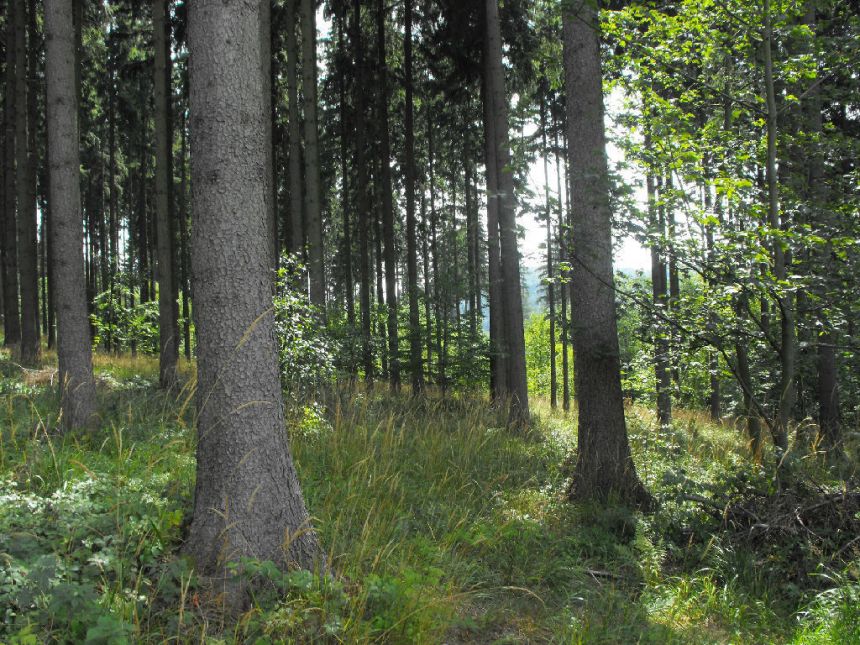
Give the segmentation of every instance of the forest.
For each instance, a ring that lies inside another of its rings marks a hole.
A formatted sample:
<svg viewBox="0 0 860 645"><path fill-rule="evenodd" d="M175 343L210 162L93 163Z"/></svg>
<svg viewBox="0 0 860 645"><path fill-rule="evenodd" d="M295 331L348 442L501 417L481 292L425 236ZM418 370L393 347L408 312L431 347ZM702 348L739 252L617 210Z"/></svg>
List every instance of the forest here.
<svg viewBox="0 0 860 645"><path fill-rule="evenodd" d="M860 289L860 1L836 0L0 0L2 100L0 207L0 643L476 643L860 643Z"/></svg>

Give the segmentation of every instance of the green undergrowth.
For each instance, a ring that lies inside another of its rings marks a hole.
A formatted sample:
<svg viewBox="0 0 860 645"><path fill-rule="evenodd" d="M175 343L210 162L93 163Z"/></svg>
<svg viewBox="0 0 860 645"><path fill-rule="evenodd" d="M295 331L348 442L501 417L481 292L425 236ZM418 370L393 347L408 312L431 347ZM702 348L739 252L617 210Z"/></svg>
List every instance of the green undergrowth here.
<svg viewBox="0 0 860 645"><path fill-rule="evenodd" d="M0 361L0 643L244 642L556 643L837 643L860 642L860 563L851 544L835 557L785 535L762 545L716 516L715 507L773 487L766 468L752 464L741 437L733 428L713 425L691 413L681 415L672 428L659 432L650 413L635 407L627 412L638 472L661 504L650 517L613 505L570 505L564 498L575 441L575 419L538 404L532 430L516 435L504 429L503 417L476 394L414 399L380 390L336 390L320 406L309 406L289 433L302 485L333 575L277 570L269 562L239 562L237 570L256 581L250 609L229 623L205 606L205 591L190 562L177 555L191 510L194 470L193 406L187 391L164 394L156 390L157 364L150 359L97 357L102 428L60 437L52 430L58 415L49 368L25 373L7 361ZM798 464L824 490L838 490L838 484L815 459ZM801 576L795 558L806 557Z"/></svg>

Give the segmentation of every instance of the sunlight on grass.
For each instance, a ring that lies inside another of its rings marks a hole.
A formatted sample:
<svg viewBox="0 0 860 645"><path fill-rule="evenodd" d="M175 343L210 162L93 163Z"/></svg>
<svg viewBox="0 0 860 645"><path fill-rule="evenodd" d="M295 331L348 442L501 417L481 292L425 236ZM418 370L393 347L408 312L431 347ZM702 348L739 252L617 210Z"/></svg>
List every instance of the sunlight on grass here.
<svg viewBox="0 0 860 645"><path fill-rule="evenodd" d="M850 573L785 593L778 562L763 568L753 552L715 532L708 514L684 496L717 494L735 481L758 481L742 437L733 428L713 425L700 415L679 411L672 429L659 431L650 410L629 407L628 423L639 473L661 502L661 510L648 517L620 508L568 504L564 498L571 455L575 449L575 418L535 401L535 430L520 436L504 430L504 416L479 396L392 397L386 389L336 388L325 395L320 414L308 408L288 430L303 489L334 576L322 579L306 572L279 572L262 563L247 563L245 573L263 581L250 609L234 626L223 626L199 600L192 563L175 558L190 513L194 471L193 407L186 391L158 392L156 359L95 355L102 423L100 432L56 435L57 400L49 377L28 375L7 361L0 362L0 571L0 640L17 643L51 640L218 642L509 642L836 642L856 626L856 578ZM192 366L183 363L183 379L193 379ZM39 375L51 373L48 360Z"/></svg>

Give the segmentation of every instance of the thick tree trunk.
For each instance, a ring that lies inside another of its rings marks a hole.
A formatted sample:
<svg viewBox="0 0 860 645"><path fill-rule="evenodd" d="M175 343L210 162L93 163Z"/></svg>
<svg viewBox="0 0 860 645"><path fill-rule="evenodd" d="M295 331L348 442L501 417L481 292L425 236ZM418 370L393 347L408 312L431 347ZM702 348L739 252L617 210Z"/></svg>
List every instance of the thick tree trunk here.
<svg viewBox="0 0 860 645"><path fill-rule="evenodd" d="M414 120L412 53L412 22L413 0L405 0L404 13L404 67L405 101L404 127L405 131L405 183L406 203L407 287L409 303L409 326L411 387L413 395L419 394L423 388L422 358L418 282L418 253L416 233L415 198Z"/></svg>
<svg viewBox="0 0 860 645"><path fill-rule="evenodd" d="M385 284L389 374L391 389L397 391L400 385L397 282L393 193L390 162L391 156L388 109L389 97L385 30L386 18L385 0L377 0L377 62L379 78L378 110L380 135L381 193L384 245Z"/></svg>
<svg viewBox="0 0 860 645"><path fill-rule="evenodd" d="M630 450L625 423L614 295L611 218L605 136L597 9L590 3L581 3L564 11L564 64L571 165L573 210L573 308L577 313L572 325L575 362L574 369L579 410L577 459L570 491L571 498L603 500L617 498L636 505L650 506L651 498L638 479Z"/></svg>
<svg viewBox="0 0 860 645"><path fill-rule="evenodd" d="M75 65L76 53L71 4L66 2L46 2L45 7L48 149L49 158L52 249L56 286L59 381L63 427L67 429L88 426L95 420L95 390L85 288L80 197L78 116Z"/></svg>
<svg viewBox="0 0 860 645"><path fill-rule="evenodd" d="M20 275L21 305L21 336L20 359L23 365L34 366L39 358L38 261L36 195L36 175L37 155L35 135L36 127L36 95L34 87L28 87L28 78L36 77L36 43L37 39L35 15L27 21L27 4L35 14L34 2L27 3L23 0L13 0L17 3L16 18L16 96L18 104L16 111L17 119L17 207L18 262ZM27 56L26 40L30 43L30 55ZM31 22L27 40L27 24Z"/></svg>
<svg viewBox="0 0 860 645"><path fill-rule="evenodd" d="M291 564L312 568L321 555L302 496L288 446L271 306L274 285L270 269L269 210L271 179L265 172L264 81L261 74L260 3L225 3L214 0L200 0L189 5L189 53L193 222L192 233L192 275L198 336L198 444L194 515L184 550L195 559L197 572L227 582L227 601L235 607L244 600L225 565L245 557L270 560L285 568Z"/></svg>
<svg viewBox="0 0 860 645"><path fill-rule="evenodd" d="M19 306L18 261L16 214L17 193L16 188L16 124L17 120L16 79L17 60L16 33L16 17L18 0L6 0L6 58L4 116L5 137L4 160L4 179L3 258L3 289L4 345L17 352L21 341L21 322Z"/></svg>
<svg viewBox="0 0 860 645"><path fill-rule="evenodd" d="M486 0L486 19L487 49L486 64L487 89L486 98L491 105L490 116L494 123L494 144L496 156L496 171L498 179L498 215L500 256L502 283L501 288L504 316L506 323L508 355L507 392L510 398L510 422L515 426L529 423L529 414L519 259L516 220L516 205L509 147L507 105L498 10L498 0Z"/></svg>
<svg viewBox="0 0 860 645"><path fill-rule="evenodd" d="M176 382L179 335L173 277L174 248L171 222L173 218L172 187L172 133L170 125L170 62L169 26L166 0L153 0L152 9L154 40L154 87L156 166L155 188L157 239L157 272L159 291L160 385L168 389Z"/></svg>

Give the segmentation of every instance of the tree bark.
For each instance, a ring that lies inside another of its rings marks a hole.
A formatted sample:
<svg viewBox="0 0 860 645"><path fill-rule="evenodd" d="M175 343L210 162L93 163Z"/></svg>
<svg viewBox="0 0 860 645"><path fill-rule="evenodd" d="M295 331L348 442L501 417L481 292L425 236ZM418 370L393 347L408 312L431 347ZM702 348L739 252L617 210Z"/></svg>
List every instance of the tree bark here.
<svg viewBox="0 0 860 645"><path fill-rule="evenodd" d="M772 54L772 25L770 0L764 0L763 8L764 18L764 35L763 44L765 72L767 151L766 173L769 224L775 234L773 241L773 273L777 281L784 282L787 276L785 251L781 239L776 233L784 227L780 212L777 172L777 109L775 96ZM774 444L784 453L788 448L788 425L796 396L794 383L796 366L797 344L794 316L794 303L790 293L777 297L781 329L779 398L776 418L772 430Z"/></svg>
<svg viewBox="0 0 860 645"><path fill-rule="evenodd" d="M264 133L264 80L261 73L260 3L225 3L215 0L199 0L189 5L188 31L190 92L193 226L192 231L192 276L198 337L198 426L197 475L193 518L184 550L195 559L198 572L226 583L227 602L234 607L243 604L242 586L225 566L244 557L273 561L279 566L313 567L321 555L302 496L287 441L271 304L274 287L270 266L269 209L271 178L267 173Z"/></svg>
<svg viewBox="0 0 860 645"><path fill-rule="evenodd" d="M36 40L35 15L27 21L28 3L31 12L35 14L35 3L22 0L13 0L17 3L16 16L16 62L17 134L16 152L17 158L17 209L18 261L20 276L21 310L21 335L20 360L23 365L32 366L37 363L39 355L38 259L37 237L36 174L37 155L35 135L36 127L36 89L28 86L28 79L36 77ZM30 44L28 57L27 39Z"/></svg>
<svg viewBox="0 0 860 645"><path fill-rule="evenodd" d="M18 5L18 0L6 0L6 60L5 83L4 120L5 131L4 168L3 269L3 282L4 346L12 348L14 354L18 351L21 340L21 322L19 304L18 259L16 213L17 196L16 185L16 124L17 120L16 79L17 58L16 35L16 16Z"/></svg>
<svg viewBox="0 0 860 645"><path fill-rule="evenodd" d="M409 303L409 327L411 387L413 395L419 394L423 388L421 333L419 309L418 274L418 253L416 231L415 198L414 117L412 51L412 22L413 0L405 0L404 11L404 68L405 102L404 127L405 131L405 167L407 270L407 287Z"/></svg>
<svg viewBox="0 0 860 645"><path fill-rule="evenodd" d="M365 117L365 91L366 73L361 30L361 0L354 0L353 27L353 45L357 69L357 82L354 86L355 116L356 128L355 134L356 172L356 200L358 211L360 274L360 304L362 359L365 379L372 382L374 368L372 347L370 297L371 286L370 281L370 261L369 232L371 224L370 219L370 197L368 186L367 160L365 146L365 128L361 127Z"/></svg>
<svg viewBox="0 0 860 645"><path fill-rule="evenodd" d="M393 195L390 160L391 152L388 109L389 97L385 28L386 20L385 0L377 0L377 62L379 78L378 106L380 139L381 191L382 218L384 243L385 285L389 375L391 388L395 391L399 390L400 384L398 321L398 310L395 235Z"/></svg>
<svg viewBox="0 0 860 645"><path fill-rule="evenodd" d="M569 494L572 498L604 500L616 498L638 506L650 506L651 498L638 479L630 451L624 416L613 280L611 217L605 135L597 8L587 1L568 6L563 14L564 44L564 65L572 183L573 217L573 244L572 307L577 314L572 324L576 391L579 406L577 459Z"/></svg>
<svg viewBox="0 0 860 645"><path fill-rule="evenodd" d="M157 239L157 273L159 288L159 365L160 385L166 389L175 384L179 336L175 296L173 286L174 247L171 222L173 218L172 185L172 130L170 126L170 64L169 23L167 19L167 4L165 0L153 0L152 9L154 40L154 88L156 167L155 187Z"/></svg>
<svg viewBox="0 0 860 645"><path fill-rule="evenodd" d="M80 206L79 145L77 97L75 66L76 52L71 2L45 2L47 118L53 264L56 284L55 295L57 307L57 347L63 428L70 429L91 425L95 418L95 389L84 277L83 236Z"/></svg>
<svg viewBox="0 0 860 645"><path fill-rule="evenodd" d="M507 105L498 10L498 0L486 0L487 68L487 89L486 98L491 105L490 116L494 123L494 144L496 156L496 171L498 179L498 211L500 256L502 283L501 288L504 316L506 323L508 355L507 393L510 398L510 422L514 425L524 425L529 423L529 409L523 326L523 318L516 220L516 205L509 145Z"/></svg>
<svg viewBox="0 0 860 645"><path fill-rule="evenodd" d="M325 316L326 295L323 256L323 232L320 179L320 162L317 119L315 1L311 0L302 0L301 20L302 24L302 80L304 116L305 166L305 197L310 295L310 303L319 308L320 315Z"/></svg>
<svg viewBox="0 0 860 645"><path fill-rule="evenodd" d="M288 104L289 157L288 164L291 230L289 251L293 254L303 254L305 249L304 234L304 205L302 187L300 124L298 105L297 76L297 65L298 49L296 37L296 4L299 0L287 0L285 19L287 58L286 72L287 80Z"/></svg>
<svg viewBox="0 0 860 645"><path fill-rule="evenodd" d="M555 294L554 289L552 215L548 170L548 152L546 131L547 127L546 110L544 94L541 93L540 123L542 140L542 154L543 158L546 226L546 257L548 313L550 328L549 350L550 354L550 397L552 410L557 408L557 389L556 340Z"/></svg>

